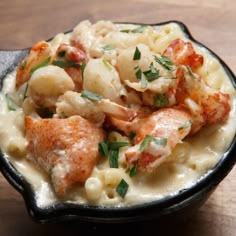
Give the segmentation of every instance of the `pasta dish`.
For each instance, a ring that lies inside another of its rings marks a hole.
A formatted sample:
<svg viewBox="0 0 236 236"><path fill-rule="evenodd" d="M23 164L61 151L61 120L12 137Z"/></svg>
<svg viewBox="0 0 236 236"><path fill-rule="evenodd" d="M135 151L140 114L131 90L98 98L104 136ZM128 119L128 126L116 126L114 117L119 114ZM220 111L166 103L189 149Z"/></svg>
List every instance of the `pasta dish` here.
<svg viewBox="0 0 236 236"><path fill-rule="evenodd" d="M116 24L109 21L100 21L94 24L88 21L83 21L76 26L71 33L60 33L48 42L42 41L35 44L13 72L6 77L0 97L0 146L17 169L32 184L39 205L46 206L58 201L85 203L102 206L119 206L136 204L162 198L166 196L175 194L179 191L192 185L215 166L233 138L236 130L235 117L235 90L219 61L206 49L190 40L176 23L170 23L158 26L127 24Z"/></svg>

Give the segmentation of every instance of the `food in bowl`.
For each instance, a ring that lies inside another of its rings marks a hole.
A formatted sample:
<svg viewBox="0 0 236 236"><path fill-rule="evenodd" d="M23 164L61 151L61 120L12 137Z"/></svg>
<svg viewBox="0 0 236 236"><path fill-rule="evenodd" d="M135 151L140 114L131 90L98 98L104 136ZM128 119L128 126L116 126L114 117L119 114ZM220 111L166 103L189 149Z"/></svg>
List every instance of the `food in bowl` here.
<svg viewBox="0 0 236 236"><path fill-rule="evenodd" d="M59 202L64 202L109 207L121 207L145 203L176 195L179 191L191 187L212 169L220 160L234 138L236 128L235 119L235 89L220 62L205 48L194 42L184 33L179 25L173 22L157 26L126 24L117 24L107 21L102 21L92 24L88 21L83 21L77 25L71 33L59 34L48 42L42 41L35 44L13 72L5 78L1 94L0 137L0 147L9 160L31 185L34 190L37 206L44 208Z"/></svg>

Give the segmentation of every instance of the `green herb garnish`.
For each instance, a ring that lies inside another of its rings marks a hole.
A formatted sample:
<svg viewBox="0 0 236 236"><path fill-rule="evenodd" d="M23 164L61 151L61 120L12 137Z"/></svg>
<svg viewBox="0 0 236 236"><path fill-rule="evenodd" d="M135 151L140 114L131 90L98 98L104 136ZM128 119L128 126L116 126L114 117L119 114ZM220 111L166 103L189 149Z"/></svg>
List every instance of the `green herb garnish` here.
<svg viewBox="0 0 236 236"><path fill-rule="evenodd" d="M119 150L117 149L113 149L115 150L110 150L109 155L109 162L110 168L118 168L118 164Z"/></svg>
<svg viewBox="0 0 236 236"><path fill-rule="evenodd" d="M157 94L153 97L154 105L159 108L160 108L168 106L169 102L168 98L163 94Z"/></svg>
<svg viewBox="0 0 236 236"><path fill-rule="evenodd" d="M100 95L88 90L85 90L81 93L81 97L88 98L89 100L98 101L102 99L104 97Z"/></svg>
<svg viewBox="0 0 236 236"><path fill-rule="evenodd" d="M146 25L142 25L132 30L128 29L124 29L120 30L120 32L127 33L143 33L144 31L147 27Z"/></svg>
<svg viewBox="0 0 236 236"><path fill-rule="evenodd" d="M141 53L138 48L137 45L135 51L133 58L133 60L139 60L141 57Z"/></svg>
<svg viewBox="0 0 236 236"><path fill-rule="evenodd" d="M113 150L118 149L125 146L128 146L130 144L127 142L109 142L108 145L109 145L109 149Z"/></svg>
<svg viewBox="0 0 236 236"><path fill-rule="evenodd" d="M130 169L129 174L130 177L132 177L136 175L137 174L138 166L138 161L137 161L134 166Z"/></svg>
<svg viewBox="0 0 236 236"><path fill-rule="evenodd" d="M160 77L159 73L159 69L158 71L154 66L152 62L150 65L150 70L146 71L143 72L143 73L146 77L149 83L150 82L151 82L159 78Z"/></svg>
<svg viewBox="0 0 236 236"><path fill-rule="evenodd" d="M142 73L141 69L138 69L135 74L137 79L141 79L142 77Z"/></svg>
<svg viewBox="0 0 236 236"><path fill-rule="evenodd" d="M32 69L31 67L30 73L32 73L38 69L42 67L44 67L48 65L51 59L51 57L48 57L47 59L40 64L36 66L35 65Z"/></svg>
<svg viewBox="0 0 236 236"><path fill-rule="evenodd" d="M197 77L193 72L190 66L187 65L186 67L188 71L188 72L192 78L197 79Z"/></svg>
<svg viewBox="0 0 236 236"><path fill-rule="evenodd" d="M169 79L174 80L178 78L176 77L161 77L164 79Z"/></svg>
<svg viewBox="0 0 236 236"><path fill-rule="evenodd" d="M154 138L153 140L155 144L159 145L164 146L167 144L167 138Z"/></svg>
<svg viewBox="0 0 236 236"><path fill-rule="evenodd" d="M116 192L123 198L124 198L128 190L129 185L128 184L124 179L121 179L121 180L116 189Z"/></svg>
<svg viewBox="0 0 236 236"><path fill-rule="evenodd" d="M139 151L143 151L150 143L152 139L152 136L150 135L146 135L144 139L140 145L139 150Z"/></svg>
<svg viewBox="0 0 236 236"><path fill-rule="evenodd" d="M104 51L107 51L115 49L115 46L113 45L106 45L102 47L103 52Z"/></svg>
<svg viewBox="0 0 236 236"><path fill-rule="evenodd" d="M104 60L102 60L103 63L108 70L112 70L112 66L108 61Z"/></svg>
<svg viewBox="0 0 236 236"><path fill-rule="evenodd" d="M108 155L108 144L107 146L106 142L102 141L100 142L99 143L99 151L101 155L107 157Z"/></svg>
<svg viewBox="0 0 236 236"><path fill-rule="evenodd" d="M121 30L120 31L120 32L127 33L131 32L131 30L127 29L123 29Z"/></svg>
<svg viewBox="0 0 236 236"><path fill-rule="evenodd" d="M23 101L27 98L28 84L27 82L26 86L23 96Z"/></svg>
<svg viewBox="0 0 236 236"><path fill-rule="evenodd" d="M84 72L86 65L85 59L83 59L81 66L82 80L83 82L84 78Z"/></svg>
<svg viewBox="0 0 236 236"><path fill-rule="evenodd" d="M143 33L144 31L147 27L146 25L142 25L130 31L133 33Z"/></svg>
<svg viewBox="0 0 236 236"><path fill-rule="evenodd" d="M179 127L178 126L178 130L181 130L191 126L192 124L193 123L189 120L187 121L182 125Z"/></svg>
<svg viewBox="0 0 236 236"><path fill-rule="evenodd" d="M25 61L20 65L19 69L22 70L24 69L27 63L27 61Z"/></svg>
<svg viewBox="0 0 236 236"><path fill-rule="evenodd" d="M160 57L154 56L155 61L157 62L165 68L170 71L173 71L175 68L173 63L169 57L163 56Z"/></svg>
<svg viewBox="0 0 236 236"><path fill-rule="evenodd" d="M15 105L10 97L8 93L5 94L5 95L7 106L10 111L16 111L16 109Z"/></svg>

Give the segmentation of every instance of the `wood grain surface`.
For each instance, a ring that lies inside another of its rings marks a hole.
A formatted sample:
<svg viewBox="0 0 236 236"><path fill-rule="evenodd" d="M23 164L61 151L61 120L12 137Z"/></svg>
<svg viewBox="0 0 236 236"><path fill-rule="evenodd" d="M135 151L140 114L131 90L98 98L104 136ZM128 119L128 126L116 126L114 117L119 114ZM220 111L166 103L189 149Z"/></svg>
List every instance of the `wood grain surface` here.
<svg viewBox="0 0 236 236"><path fill-rule="evenodd" d="M38 40L47 39L53 36L57 33L67 31L71 29L81 20L88 19L94 22L98 20L105 19L120 22L133 22L154 23L171 20L179 20L186 24L195 38L213 50L227 63L234 73L236 73L236 1L230 0L205 0L193 1L183 0L179 1L175 0L121 0L117 1L107 0L102 1L96 0L43 0L39 1L25 0L19 0L15 1L7 0L0 0L0 49L20 49L29 47ZM216 190L205 204L191 217L188 220L173 227L157 227L153 221L148 224L133 225L133 234L144 235L154 233L157 235L175 235L228 236L232 236L236 235L236 167L230 173L220 184ZM34 223L29 217L26 211L22 197L8 184L4 178L0 175L0 236L31 235L37 236L40 235L66 235L117 234L114 232L126 232L123 226L99 226L72 223L68 224L64 224L42 225Z"/></svg>

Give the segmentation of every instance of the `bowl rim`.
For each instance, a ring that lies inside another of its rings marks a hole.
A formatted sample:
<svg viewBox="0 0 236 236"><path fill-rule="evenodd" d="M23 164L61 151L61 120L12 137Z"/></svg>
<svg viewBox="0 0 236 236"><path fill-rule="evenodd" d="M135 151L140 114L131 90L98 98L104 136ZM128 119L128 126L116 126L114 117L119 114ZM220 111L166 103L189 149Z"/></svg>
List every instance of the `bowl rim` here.
<svg viewBox="0 0 236 236"><path fill-rule="evenodd" d="M0 149L0 169L3 175L8 181L23 197L29 215L37 222L44 223L65 221L75 219L92 222L121 222L136 221L147 217L168 215L171 211L177 211L185 205L189 205L193 198L198 198L214 189L226 176L233 167L236 162L236 155L232 155L236 152L236 135L235 133L233 140L218 163L209 171L204 175L194 184L188 188L180 190L177 194L172 195L156 200L150 202L135 204L136 205L117 207L105 207L83 204L79 204L64 202L59 202L44 208L37 206L36 196L33 189L28 181L24 178L23 174L20 174L4 153ZM113 22L116 24L125 24L144 25L156 27L172 23L177 24L181 29L187 38L199 46L205 48L212 56L216 58L223 67L226 73L230 79L233 86L236 90L236 78L232 71L220 57L210 49L198 41L193 37L185 24L179 21L173 20L152 24L125 22ZM2 71L0 70L0 76L1 84L7 74L14 70L16 65L23 59L29 50L28 48L20 50L0 50L0 55L6 53L10 58L10 65ZM69 34L70 31L64 32ZM142 212L142 217L139 213Z"/></svg>

